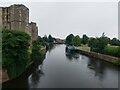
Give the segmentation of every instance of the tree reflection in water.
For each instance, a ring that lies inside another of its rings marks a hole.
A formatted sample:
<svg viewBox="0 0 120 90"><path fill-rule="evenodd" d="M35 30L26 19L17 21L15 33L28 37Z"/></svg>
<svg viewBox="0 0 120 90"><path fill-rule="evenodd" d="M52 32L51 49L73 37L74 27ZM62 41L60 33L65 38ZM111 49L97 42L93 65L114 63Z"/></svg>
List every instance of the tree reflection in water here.
<svg viewBox="0 0 120 90"><path fill-rule="evenodd" d="M50 44L48 49L49 53L54 49L55 49L56 45L57 44Z"/></svg>
<svg viewBox="0 0 120 90"><path fill-rule="evenodd" d="M74 52L70 52L66 50L65 49L66 58L67 57L69 61L70 59L70 61L74 59L79 59L79 53Z"/></svg>
<svg viewBox="0 0 120 90"><path fill-rule="evenodd" d="M105 66L103 62L102 64L102 61L98 60L93 59L95 58L90 58L88 61L88 68L94 71L95 72L95 76L98 76L100 80L103 80L104 76L105 72L104 74L105 70Z"/></svg>
<svg viewBox="0 0 120 90"><path fill-rule="evenodd" d="M44 72L42 70L42 65L39 65L33 73L31 74L30 81L32 85L36 85L40 80L40 77L44 75Z"/></svg>

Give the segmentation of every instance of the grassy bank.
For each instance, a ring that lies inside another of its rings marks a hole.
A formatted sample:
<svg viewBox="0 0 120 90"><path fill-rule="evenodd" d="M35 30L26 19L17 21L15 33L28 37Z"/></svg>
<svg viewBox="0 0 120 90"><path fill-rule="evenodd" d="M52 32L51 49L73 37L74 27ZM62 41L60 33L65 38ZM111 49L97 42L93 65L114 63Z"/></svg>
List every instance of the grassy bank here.
<svg viewBox="0 0 120 90"><path fill-rule="evenodd" d="M102 54L101 55L98 55L98 57L97 57L97 55L94 55L94 54L92 56L94 56L94 57L99 58L101 59L101 57L105 57L105 58L102 58L104 60L105 59L105 61L108 61L114 64L114 65L120 65L119 54L120 52L119 52L119 49L120 47L119 46L112 46L112 45L108 45L105 47L105 49L104 49L104 54L103 55ZM76 47L76 49L80 50L85 51L85 52L92 53L90 52L90 47L88 47L88 45L81 45L82 46ZM109 56L104 56L104 55L109 55ZM91 56L91 54L89 54ZM97 53L96 53L97 54ZM88 54L87 55L88 55ZM107 58L107 59L106 59Z"/></svg>
<svg viewBox="0 0 120 90"><path fill-rule="evenodd" d="M87 44L85 45L82 44L81 46L77 46L76 49L77 49L90 52L90 46L89 48Z"/></svg>

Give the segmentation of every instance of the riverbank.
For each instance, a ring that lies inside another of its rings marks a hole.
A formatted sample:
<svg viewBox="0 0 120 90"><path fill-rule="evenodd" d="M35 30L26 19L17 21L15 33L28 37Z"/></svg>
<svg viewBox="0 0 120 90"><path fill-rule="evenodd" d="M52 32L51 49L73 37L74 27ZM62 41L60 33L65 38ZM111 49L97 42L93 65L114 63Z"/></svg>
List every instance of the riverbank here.
<svg viewBox="0 0 120 90"><path fill-rule="evenodd" d="M80 54L76 54L80 56L77 58L72 57L68 55L66 55L65 48L67 46L63 45L55 45L51 50L46 53L46 56L43 63L42 64L37 66L35 64L27 71L31 74L28 74L28 73L17 78L9 82L4 83L3 86L3 90L5 86L6 90L8 88L27 88L25 89L38 88L87 88L85 87L92 88L117 88L118 86L118 67L115 66L107 62L94 58L89 57L85 55ZM92 80L92 84L91 82ZM55 57L56 56L58 57Z"/></svg>
<svg viewBox="0 0 120 90"><path fill-rule="evenodd" d="M1 70L2 74L1 72L2 77L2 81L0 83L4 83L9 82L19 77L19 76L16 77L12 79L9 78L8 74L6 69L3 69ZM24 71L20 76L28 71L31 66L33 66L34 62L33 61L31 62L27 65L25 70Z"/></svg>
<svg viewBox="0 0 120 90"><path fill-rule="evenodd" d="M77 53L78 52L85 55L96 58L109 62L115 65L120 65L120 58L115 57L108 55L98 53L94 52L92 52L84 50L77 49Z"/></svg>
<svg viewBox="0 0 120 90"><path fill-rule="evenodd" d="M35 61L33 61L29 62L29 63L26 67L26 69L22 72L24 73L22 73L18 76L12 79L10 79L8 74L7 69L3 69L3 68L0 70L1 74L0 75L2 78L0 82L0 83L4 83L9 82L17 78L19 78L19 77L27 72L28 72L28 69L29 71L31 67L32 69L33 64L34 66ZM46 53L46 47L41 46L40 48L41 48L42 55L45 55Z"/></svg>

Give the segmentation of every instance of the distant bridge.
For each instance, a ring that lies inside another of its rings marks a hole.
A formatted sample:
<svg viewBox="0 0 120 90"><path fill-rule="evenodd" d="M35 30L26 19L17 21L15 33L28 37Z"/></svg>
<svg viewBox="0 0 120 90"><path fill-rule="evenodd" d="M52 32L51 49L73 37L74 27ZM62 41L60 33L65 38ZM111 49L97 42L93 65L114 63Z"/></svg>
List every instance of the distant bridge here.
<svg viewBox="0 0 120 90"><path fill-rule="evenodd" d="M65 44L65 40L61 39L57 38L59 39L54 39L56 40L52 43L55 44Z"/></svg>

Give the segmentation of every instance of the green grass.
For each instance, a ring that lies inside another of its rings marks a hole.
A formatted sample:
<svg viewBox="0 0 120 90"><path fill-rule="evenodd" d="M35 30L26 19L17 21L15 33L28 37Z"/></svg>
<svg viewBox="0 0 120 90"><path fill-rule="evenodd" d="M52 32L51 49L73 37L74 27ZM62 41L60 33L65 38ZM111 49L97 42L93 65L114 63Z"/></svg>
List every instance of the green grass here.
<svg viewBox="0 0 120 90"><path fill-rule="evenodd" d="M90 46L89 48L87 44L85 45L81 44L83 45L76 47L77 49L90 52Z"/></svg>
<svg viewBox="0 0 120 90"><path fill-rule="evenodd" d="M119 49L120 47L118 46L107 45L109 46L105 47L104 52L106 54L113 56L119 56Z"/></svg>

